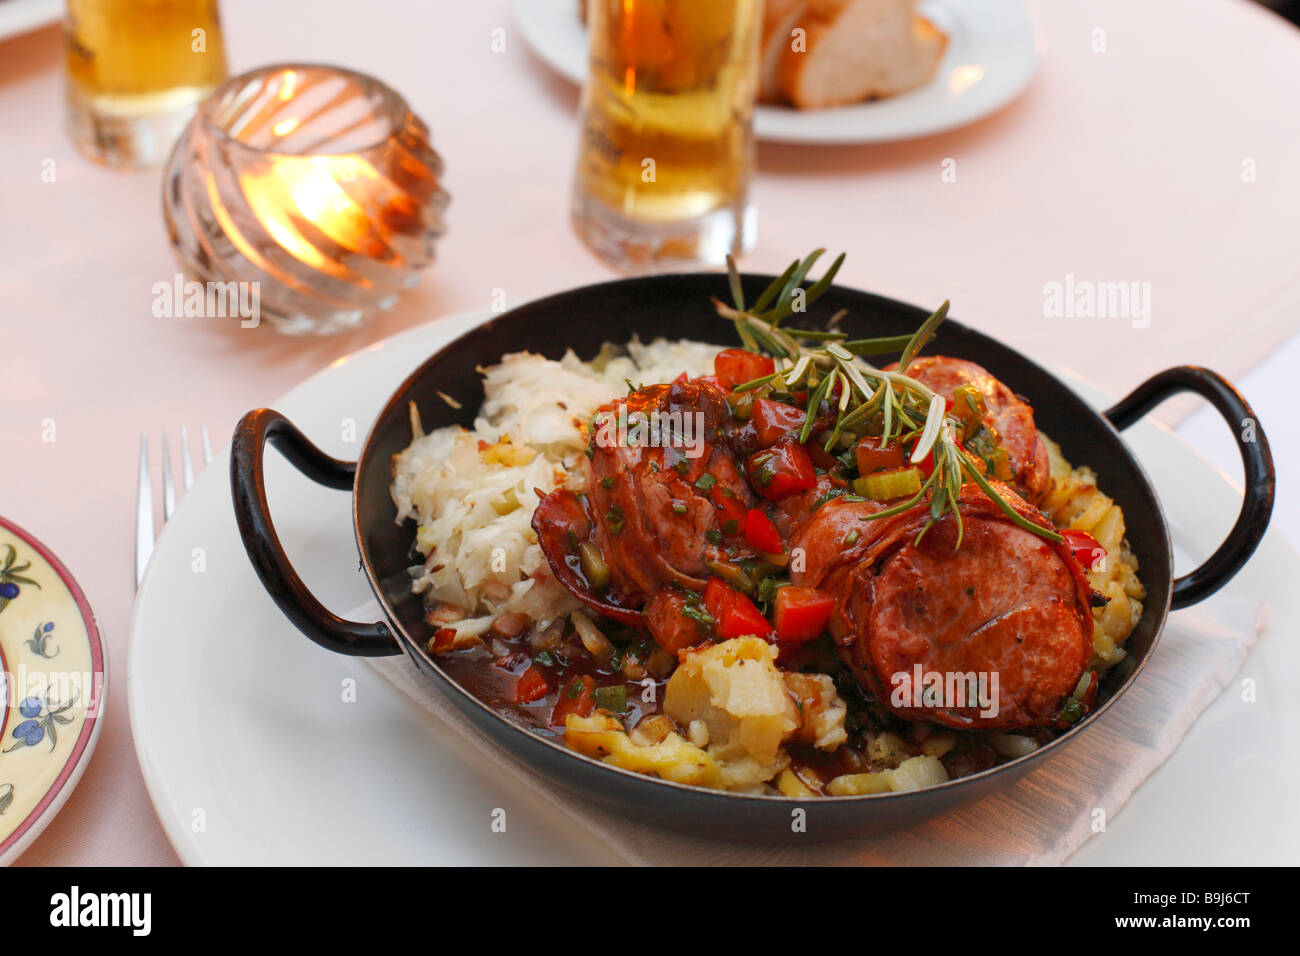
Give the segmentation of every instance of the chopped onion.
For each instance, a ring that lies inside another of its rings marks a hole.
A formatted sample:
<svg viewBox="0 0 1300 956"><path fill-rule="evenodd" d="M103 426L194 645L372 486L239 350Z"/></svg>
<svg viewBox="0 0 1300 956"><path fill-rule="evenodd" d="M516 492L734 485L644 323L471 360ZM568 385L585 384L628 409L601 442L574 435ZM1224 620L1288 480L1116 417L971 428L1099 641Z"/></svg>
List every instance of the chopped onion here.
<svg viewBox="0 0 1300 956"><path fill-rule="evenodd" d="M612 644L586 615L578 611L571 613L571 620L584 647L592 657L598 660L606 660L613 655L614 649Z"/></svg>

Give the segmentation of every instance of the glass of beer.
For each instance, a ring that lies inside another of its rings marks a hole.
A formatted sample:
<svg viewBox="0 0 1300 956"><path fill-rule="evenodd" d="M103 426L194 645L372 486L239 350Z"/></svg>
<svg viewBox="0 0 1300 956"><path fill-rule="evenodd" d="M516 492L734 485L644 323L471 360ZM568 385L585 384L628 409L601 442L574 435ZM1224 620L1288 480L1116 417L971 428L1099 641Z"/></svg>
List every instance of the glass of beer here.
<svg viewBox="0 0 1300 956"><path fill-rule="evenodd" d="M757 86L762 0L588 0L590 67L582 105L582 126L571 212L576 231L601 258L625 272L655 272L721 264L727 256L753 248L756 218L748 194L754 159L752 116Z"/></svg>
<svg viewBox="0 0 1300 956"><path fill-rule="evenodd" d="M91 158L109 165L147 167L160 165L199 104L228 74L217 0L68 0L65 33L68 131L77 147Z"/></svg>

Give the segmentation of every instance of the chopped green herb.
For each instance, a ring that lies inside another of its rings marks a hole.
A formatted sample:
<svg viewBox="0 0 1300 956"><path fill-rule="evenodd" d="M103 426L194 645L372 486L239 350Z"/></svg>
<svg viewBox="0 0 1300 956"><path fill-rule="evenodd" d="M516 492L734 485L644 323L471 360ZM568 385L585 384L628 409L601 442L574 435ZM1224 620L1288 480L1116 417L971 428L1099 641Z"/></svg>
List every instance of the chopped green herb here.
<svg viewBox="0 0 1300 956"><path fill-rule="evenodd" d="M607 490L612 488L614 484L614 478L607 476L603 478L601 483L603 488L607 489Z"/></svg>
<svg viewBox="0 0 1300 956"><path fill-rule="evenodd" d="M844 538L844 546L851 546L856 543L860 536L859 529L854 529Z"/></svg>
<svg viewBox="0 0 1300 956"><path fill-rule="evenodd" d="M832 500L845 494L841 489L834 489L816 499L810 509L810 513L814 513L831 500Z"/></svg>
<svg viewBox="0 0 1300 956"><path fill-rule="evenodd" d="M555 662L554 658L549 651L543 649L537 653L534 657L535 662L544 666L551 667L555 667Z"/></svg>
<svg viewBox="0 0 1300 956"><path fill-rule="evenodd" d="M605 516L606 522L612 534L618 535L624 527L625 519L621 510L616 504L609 509Z"/></svg>
<svg viewBox="0 0 1300 956"><path fill-rule="evenodd" d="M705 536L708 541L716 545L721 543L723 539L723 533L717 529L710 529L705 532Z"/></svg>
<svg viewBox="0 0 1300 956"><path fill-rule="evenodd" d="M1084 705L1078 699L1070 698L1063 707L1058 715L1058 719L1062 722L1072 724L1077 722L1084 716Z"/></svg>
<svg viewBox="0 0 1300 956"><path fill-rule="evenodd" d="M699 595L694 595L683 605L682 613L687 617L695 621L706 629L711 629L715 622L713 618L701 604Z"/></svg>
<svg viewBox="0 0 1300 956"><path fill-rule="evenodd" d="M695 487L700 490L707 492L716 484L716 479L712 474L704 473L695 481Z"/></svg>
<svg viewBox="0 0 1300 956"><path fill-rule="evenodd" d="M733 536L737 534L739 530L738 522L734 519L731 519L724 523L722 527L722 533L727 536Z"/></svg>
<svg viewBox="0 0 1300 956"><path fill-rule="evenodd" d="M674 501L672 504L672 509L674 513L680 514L684 514L688 511L688 507L684 502L678 501Z"/></svg>

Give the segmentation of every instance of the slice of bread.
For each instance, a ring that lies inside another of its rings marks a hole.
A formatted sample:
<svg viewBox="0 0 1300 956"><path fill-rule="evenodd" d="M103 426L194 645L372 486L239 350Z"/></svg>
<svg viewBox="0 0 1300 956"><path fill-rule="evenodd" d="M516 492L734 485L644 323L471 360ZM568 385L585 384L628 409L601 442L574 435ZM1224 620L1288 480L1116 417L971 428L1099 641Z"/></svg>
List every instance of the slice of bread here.
<svg viewBox="0 0 1300 956"><path fill-rule="evenodd" d="M915 11L916 0L810 0L799 24L806 32L806 53L787 43L780 59L776 83L782 97L800 109L816 109L896 95L928 82L934 75L948 43L945 35Z"/></svg>
<svg viewBox="0 0 1300 956"><path fill-rule="evenodd" d="M804 16L809 6L809 0L765 0L761 47L759 98L760 102L783 103L785 98L780 85L780 66L785 53L790 50L794 39L793 32Z"/></svg>

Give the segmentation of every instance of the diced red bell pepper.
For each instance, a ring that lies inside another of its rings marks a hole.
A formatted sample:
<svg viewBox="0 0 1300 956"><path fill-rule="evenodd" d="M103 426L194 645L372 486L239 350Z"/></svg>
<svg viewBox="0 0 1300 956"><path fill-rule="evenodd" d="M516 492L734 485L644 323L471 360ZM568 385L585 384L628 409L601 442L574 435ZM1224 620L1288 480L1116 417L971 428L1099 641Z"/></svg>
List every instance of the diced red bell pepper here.
<svg viewBox="0 0 1300 956"><path fill-rule="evenodd" d="M882 446L880 437L865 436L855 444L854 450L859 473L864 476L877 471L903 467L905 458L903 449L897 441Z"/></svg>
<svg viewBox="0 0 1300 956"><path fill-rule="evenodd" d="M815 467L828 471L836 467L840 462L835 456L826 451L821 441L815 438L802 447L807 451Z"/></svg>
<svg viewBox="0 0 1300 956"><path fill-rule="evenodd" d="M760 398L754 401L750 417L760 447L768 447L802 428L806 416L804 411L787 404L764 398Z"/></svg>
<svg viewBox="0 0 1300 956"><path fill-rule="evenodd" d="M720 513L720 524L724 527L734 523L733 534L738 534L744 528L747 516L747 508L743 501L731 491L720 484L714 484L710 490L710 497Z"/></svg>
<svg viewBox="0 0 1300 956"><path fill-rule="evenodd" d="M1065 540L1065 544L1083 567L1087 570L1100 570L1100 563L1107 557L1107 551L1100 544L1093 535L1086 531L1070 529L1066 529L1059 532Z"/></svg>
<svg viewBox="0 0 1300 956"><path fill-rule="evenodd" d="M716 623L722 612L730 602L730 595L735 592L718 577L710 577L704 590L702 600L705 608Z"/></svg>
<svg viewBox="0 0 1300 956"><path fill-rule="evenodd" d="M774 616L776 635L778 643L801 644L814 639L824 631L832 610L834 601L833 597L810 587L789 585L776 590Z"/></svg>
<svg viewBox="0 0 1300 956"><path fill-rule="evenodd" d="M923 479L928 479L932 474L934 470L934 452L933 447L931 449L921 461L916 463L921 473ZM910 453L906 461L910 462Z"/></svg>
<svg viewBox="0 0 1300 956"><path fill-rule="evenodd" d="M545 697L550 689L547 681L535 664L531 664L520 676L516 684L514 699L516 704L530 703Z"/></svg>
<svg viewBox="0 0 1300 956"><path fill-rule="evenodd" d="M758 551L767 554L781 554L784 550L784 543L778 530L773 522L762 510L756 508L748 510L744 526L744 534L747 543Z"/></svg>
<svg viewBox="0 0 1300 956"><path fill-rule="evenodd" d="M457 634L456 629L444 627L436 630L434 636L434 651L441 652L450 649L455 641Z"/></svg>
<svg viewBox="0 0 1300 956"><path fill-rule="evenodd" d="M771 374L775 369L774 359L746 350L733 348L722 350L715 358L714 366L718 385L729 391L738 385Z"/></svg>
<svg viewBox="0 0 1300 956"><path fill-rule="evenodd" d="M748 635L770 638L772 627L746 595L732 588L719 578L711 577L704 592L703 601L705 608L714 620L714 633L721 641Z"/></svg>
<svg viewBox="0 0 1300 956"><path fill-rule="evenodd" d="M683 613L687 603L687 596L673 590L665 589L655 596L644 608L646 625L651 635L660 647L672 654L700 643L708 635L703 631L701 623Z"/></svg>
<svg viewBox="0 0 1300 956"><path fill-rule="evenodd" d="M571 713L583 717L589 716L595 708L594 694L595 682L591 676L580 675L574 678L560 693L553 709L550 721L552 726L564 726L566 718Z"/></svg>
<svg viewBox="0 0 1300 956"><path fill-rule="evenodd" d="M751 484L760 495L769 500L777 501L799 492L813 488L816 484L816 474L811 458L802 446L789 439L775 446L754 453L747 460L746 471Z"/></svg>

